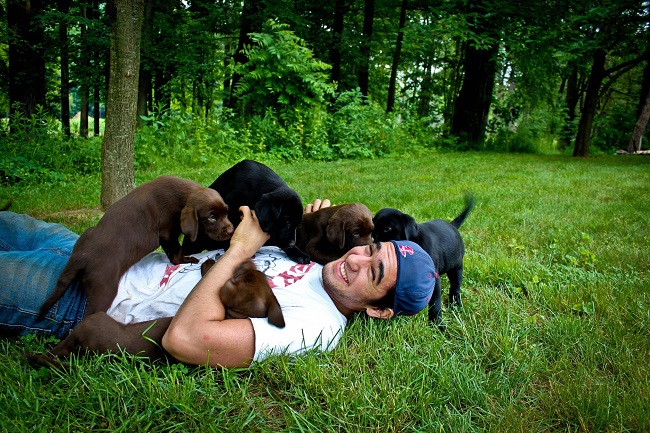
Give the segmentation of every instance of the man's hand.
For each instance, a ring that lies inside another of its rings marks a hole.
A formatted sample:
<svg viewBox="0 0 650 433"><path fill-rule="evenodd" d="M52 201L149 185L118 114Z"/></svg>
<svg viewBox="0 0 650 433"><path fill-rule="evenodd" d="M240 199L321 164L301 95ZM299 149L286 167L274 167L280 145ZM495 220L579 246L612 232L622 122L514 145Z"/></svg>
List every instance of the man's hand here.
<svg viewBox="0 0 650 433"><path fill-rule="evenodd" d="M321 201L321 199L315 199L313 204L311 203L307 204L304 212L305 214L315 212L323 208L330 207L331 203L329 199L324 199L326 200Z"/></svg>
<svg viewBox="0 0 650 433"><path fill-rule="evenodd" d="M262 231L254 211L247 206L241 206L239 209L242 214L240 223L237 227L230 241L230 248L240 248L245 257L249 257L256 253L263 244L269 239L270 235Z"/></svg>

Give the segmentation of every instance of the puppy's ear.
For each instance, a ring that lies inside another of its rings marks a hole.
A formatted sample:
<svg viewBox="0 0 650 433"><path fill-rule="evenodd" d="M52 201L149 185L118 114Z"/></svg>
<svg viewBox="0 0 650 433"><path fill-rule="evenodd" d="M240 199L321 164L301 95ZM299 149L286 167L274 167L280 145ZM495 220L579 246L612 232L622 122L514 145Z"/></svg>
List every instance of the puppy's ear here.
<svg viewBox="0 0 650 433"><path fill-rule="evenodd" d="M268 314L268 321L272 324L279 328L285 328L285 323L280 305L277 300L277 299L273 293L270 294L267 300Z"/></svg>
<svg viewBox="0 0 650 433"><path fill-rule="evenodd" d="M275 222L281 216L282 206L282 201L271 193L268 193L263 195L255 205L253 209L255 212L261 227L264 232L269 233Z"/></svg>
<svg viewBox="0 0 650 433"><path fill-rule="evenodd" d="M408 240L414 240L417 236L417 224L414 218L409 215L405 214L402 216L404 229L405 239Z"/></svg>
<svg viewBox="0 0 650 433"><path fill-rule="evenodd" d="M343 218L337 218L336 212L328 221L326 228L326 235L329 242L336 246L340 249L343 249L345 245L345 223Z"/></svg>
<svg viewBox="0 0 650 433"><path fill-rule="evenodd" d="M196 208L192 204L187 204L182 210L180 219L181 225L181 230L185 235L189 237L192 242L195 242L198 236L198 231L199 227L198 220L198 216Z"/></svg>

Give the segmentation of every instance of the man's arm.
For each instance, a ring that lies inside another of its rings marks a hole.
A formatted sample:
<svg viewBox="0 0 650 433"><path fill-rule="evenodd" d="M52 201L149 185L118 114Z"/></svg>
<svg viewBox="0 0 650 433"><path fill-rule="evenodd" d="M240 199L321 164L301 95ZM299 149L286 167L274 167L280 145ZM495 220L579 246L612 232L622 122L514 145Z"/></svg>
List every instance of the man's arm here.
<svg viewBox="0 0 650 433"><path fill-rule="evenodd" d="M223 256L219 259L193 289L180 307L162 340L163 347L178 360L196 365L207 364L211 366L232 367L242 367L250 365L254 355L255 339L253 327L249 319L239 319L225 320L225 309L219 297L219 290L233 275L236 268L245 260L251 257L270 237L262 231L254 214L248 207L242 206L243 217L230 242L230 246Z"/></svg>

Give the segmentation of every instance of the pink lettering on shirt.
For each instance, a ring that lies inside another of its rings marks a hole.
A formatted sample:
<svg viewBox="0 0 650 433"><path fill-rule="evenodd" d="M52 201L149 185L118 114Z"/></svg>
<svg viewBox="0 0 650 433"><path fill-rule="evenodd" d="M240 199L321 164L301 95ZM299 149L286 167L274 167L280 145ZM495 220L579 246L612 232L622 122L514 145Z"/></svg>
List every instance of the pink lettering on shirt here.
<svg viewBox="0 0 650 433"><path fill-rule="evenodd" d="M296 283L306 275L313 267L316 262L311 262L308 264L297 264L285 271L268 280L269 284L272 289L278 287L286 287Z"/></svg>
<svg viewBox="0 0 650 433"><path fill-rule="evenodd" d="M170 278L172 273L179 268L180 265L167 265L165 271L164 275L159 284L159 287L162 287L168 284Z"/></svg>

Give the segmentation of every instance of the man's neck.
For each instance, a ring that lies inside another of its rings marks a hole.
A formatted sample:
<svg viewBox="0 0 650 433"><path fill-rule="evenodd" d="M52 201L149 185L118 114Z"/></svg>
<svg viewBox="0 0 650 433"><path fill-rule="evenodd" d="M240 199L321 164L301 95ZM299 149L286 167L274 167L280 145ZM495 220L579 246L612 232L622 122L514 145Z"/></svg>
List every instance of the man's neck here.
<svg viewBox="0 0 650 433"><path fill-rule="evenodd" d="M334 297L331 294L325 284L322 284L324 290L330 298L334 304L341 314L343 314L347 319L351 318L355 311L350 309L346 307L342 304Z"/></svg>

